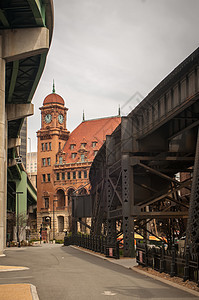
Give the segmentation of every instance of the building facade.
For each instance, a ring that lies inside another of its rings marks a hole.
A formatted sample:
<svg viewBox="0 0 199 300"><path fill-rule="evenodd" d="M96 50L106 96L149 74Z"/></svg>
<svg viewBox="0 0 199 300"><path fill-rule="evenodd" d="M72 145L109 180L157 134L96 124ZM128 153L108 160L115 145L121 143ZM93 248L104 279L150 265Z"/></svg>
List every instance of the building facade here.
<svg viewBox="0 0 199 300"><path fill-rule="evenodd" d="M37 228L39 232L41 226L47 230L48 234L48 239L63 239L64 235L64 231L71 231L71 196L73 192L80 194L87 194L89 191L89 173L90 167L94 158L105 139L107 134L111 134L115 128L119 125L121 120L120 116L89 120L83 120L75 130L71 134L67 129L67 113L68 109L65 107L63 98L57 94L53 87L53 93L46 97L41 108L41 129L37 132L38 142L37 167Z"/></svg>
<svg viewBox="0 0 199 300"><path fill-rule="evenodd" d="M26 168L29 178L31 182L34 186L36 189L37 185L37 152L28 152L27 155L27 164Z"/></svg>

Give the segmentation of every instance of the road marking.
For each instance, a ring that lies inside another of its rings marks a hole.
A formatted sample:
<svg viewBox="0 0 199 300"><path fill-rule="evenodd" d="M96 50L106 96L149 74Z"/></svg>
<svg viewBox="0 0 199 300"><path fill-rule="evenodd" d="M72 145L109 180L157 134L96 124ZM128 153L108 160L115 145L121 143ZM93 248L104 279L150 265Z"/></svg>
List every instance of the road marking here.
<svg viewBox="0 0 199 300"><path fill-rule="evenodd" d="M7 277L3 277L1 278L0 276L0 280L2 280L7 279L5 280L10 279L8 280L15 279L20 279L33 278L33 276L27 276L25 277L9 277L5 278Z"/></svg>
<svg viewBox="0 0 199 300"><path fill-rule="evenodd" d="M104 295L109 296L113 296L117 294L110 291L103 291L105 292L101 294Z"/></svg>
<svg viewBox="0 0 199 300"><path fill-rule="evenodd" d="M29 268L28 267L24 267L12 266L5 266L1 265L0 268L0 272L15 271L29 270Z"/></svg>

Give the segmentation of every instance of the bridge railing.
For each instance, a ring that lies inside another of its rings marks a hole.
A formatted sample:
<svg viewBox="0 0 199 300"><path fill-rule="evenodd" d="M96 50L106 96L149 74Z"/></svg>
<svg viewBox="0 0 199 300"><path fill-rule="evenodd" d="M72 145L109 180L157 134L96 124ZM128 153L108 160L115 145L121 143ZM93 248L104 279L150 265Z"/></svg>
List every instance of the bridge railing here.
<svg viewBox="0 0 199 300"><path fill-rule="evenodd" d="M119 243L117 242L114 244L108 245L107 242L107 237L105 236L95 236L79 234L74 235L68 236L64 238L64 244L65 246L74 245L85 248L86 249L91 250L95 252L103 254L107 257L118 259L120 258L119 255Z"/></svg>
<svg viewBox="0 0 199 300"><path fill-rule="evenodd" d="M199 254L195 255L191 255L189 250L189 246L186 247L185 253L178 253L176 249L175 245L173 245L171 250L164 250L164 246L160 247L150 247L146 244L137 243L136 250L136 260L138 264L144 267L149 267L161 273L164 272L170 274L171 277L176 276L183 278L183 281L190 280L198 283L199 287Z"/></svg>

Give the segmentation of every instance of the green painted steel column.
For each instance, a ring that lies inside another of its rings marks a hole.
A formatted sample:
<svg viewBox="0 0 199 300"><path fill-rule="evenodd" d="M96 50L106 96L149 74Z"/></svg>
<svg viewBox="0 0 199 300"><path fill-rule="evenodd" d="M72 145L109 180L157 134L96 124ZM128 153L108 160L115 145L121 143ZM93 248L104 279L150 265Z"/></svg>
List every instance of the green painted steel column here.
<svg viewBox="0 0 199 300"><path fill-rule="evenodd" d="M17 180L16 183L16 192L18 195L16 194L16 215L18 215L19 221L19 226L25 226L26 224L27 206L27 174L23 171L21 171L21 180ZM19 194L19 192L21 192L24 194ZM17 198L18 197L18 200Z"/></svg>

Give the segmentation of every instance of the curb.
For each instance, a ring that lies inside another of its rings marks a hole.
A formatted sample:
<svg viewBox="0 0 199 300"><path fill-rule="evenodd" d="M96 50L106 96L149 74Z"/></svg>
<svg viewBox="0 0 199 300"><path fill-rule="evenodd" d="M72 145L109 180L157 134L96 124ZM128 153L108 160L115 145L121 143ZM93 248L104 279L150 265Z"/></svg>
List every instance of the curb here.
<svg viewBox="0 0 199 300"><path fill-rule="evenodd" d="M110 259L105 256L100 255L96 253L93 253L89 251L85 250L80 247L72 245L70 245L70 247L86 253L89 254L93 255L94 256L98 257L102 259L110 261Z"/></svg>
<svg viewBox="0 0 199 300"><path fill-rule="evenodd" d="M39 300L38 294L37 293L36 286L35 286L31 284L30 285L30 286L32 297L33 300Z"/></svg>
<svg viewBox="0 0 199 300"><path fill-rule="evenodd" d="M151 274L144 271L140 270L135 267L134 267L130 269L132 269L132 270L141 274L152 278L156 280L158 280L166 284L174 287L184 291L192 294L199 297L199 292L195 291L185 287L173 282L162 278Z"/></svg>

